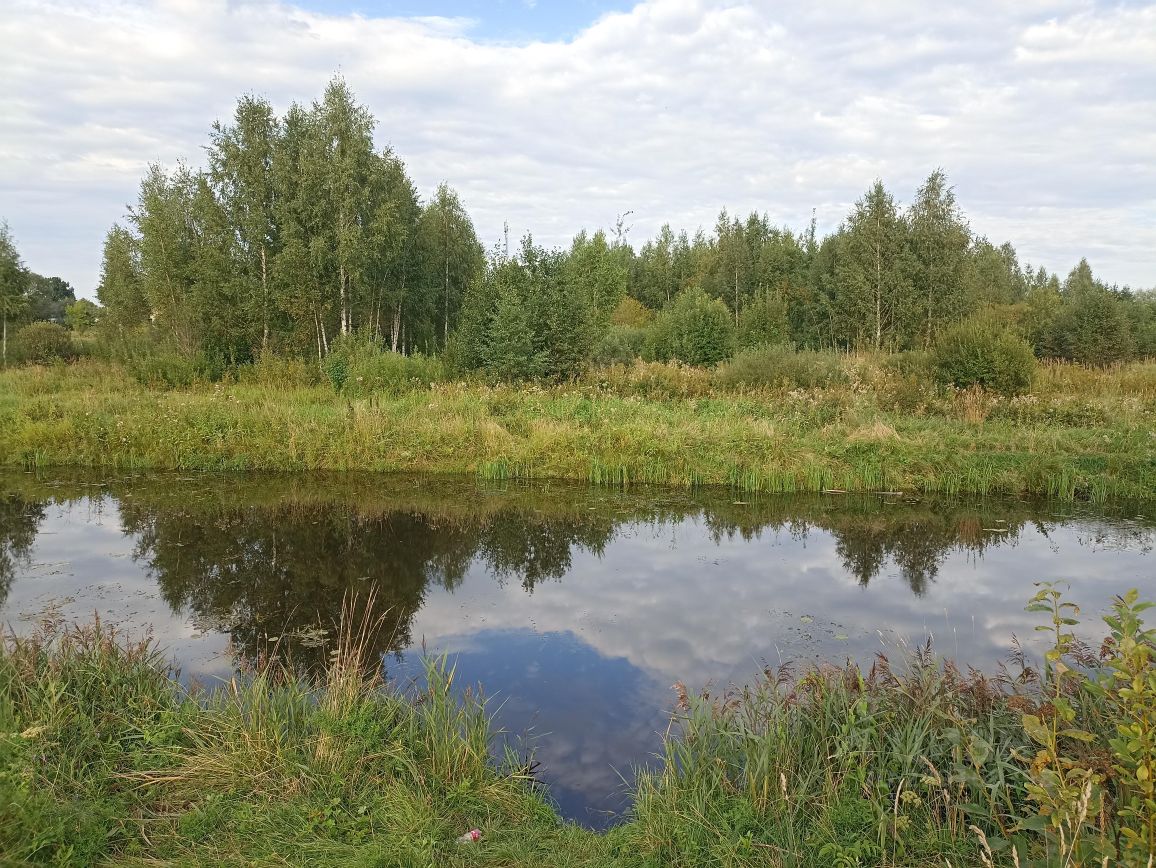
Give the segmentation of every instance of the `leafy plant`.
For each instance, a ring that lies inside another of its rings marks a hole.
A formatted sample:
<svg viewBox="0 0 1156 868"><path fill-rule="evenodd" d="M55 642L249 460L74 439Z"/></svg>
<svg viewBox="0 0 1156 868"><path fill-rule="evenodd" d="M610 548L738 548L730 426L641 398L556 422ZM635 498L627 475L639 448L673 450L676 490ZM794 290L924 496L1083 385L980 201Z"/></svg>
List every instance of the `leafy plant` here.
<svg viewBox="0 0 1156 868"><path fill-rule="evenodd" d="M846 382L847 378L838 354L809 350L796 350L788 345L765 345L741 351L717 372L715 379L722 387L779 387L813 389Z"/></svg>
<svg viewBox="0 0 1156 868"><path fill-rule="evenodd" d="M932 359L937 379L942 383L964 388L978 386L1009 394L1016 394L1025 390L1030 386L1036 363L1030 345L1020 337L986 318L975 318L950 328L939 337L932 351Z"/></svg>
<svg viewBox="0 0 1156 868"><path fill-rule="evenodd" d="M731 315L723 302L709 297L702 289L694 288L681 293L658 317L650 328L645 347L645 353L648 358L663 361L677 360L691 365L712 366L727 358L733 350L734 327Z"/></svg>
<svg viewBox="0 0 1156 868"><path fill-rule="evenodd" d="M76 352L68 329L54 322L35 322L24 327L16 335L14 341L14 354L26 363L45 365L60 361L67 361L75 357Z"/></svg>

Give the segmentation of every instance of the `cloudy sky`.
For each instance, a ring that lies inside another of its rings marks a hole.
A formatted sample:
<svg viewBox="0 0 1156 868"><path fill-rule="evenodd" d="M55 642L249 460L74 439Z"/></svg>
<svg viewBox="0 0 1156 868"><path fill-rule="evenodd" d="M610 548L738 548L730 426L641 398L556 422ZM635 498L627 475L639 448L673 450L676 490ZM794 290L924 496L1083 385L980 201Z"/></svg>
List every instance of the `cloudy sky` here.
<svg viewBox="0 0 1156 868"><path fill-rule="evenodd" d="M821 228L832 229L873 179L881 177L903 202L932 168L944 167L975 230L997 242L1013 240L1024 259L1064 273L1084 254L1109 282L1156 286L1156 3L1079 0L975 0L969 4L925 2L630 0L301 0L299 4L247 0L5 0L0 37L0 206L30 268L65 277L87 296L96 288L102 235L125 211L147 162L199 161L210 123L230 114L237 95L251 91L267 96L278 108L319 97L327 80L339 71L378 118L378 141L399 151L425 194L444 179L460 191L487 246L499 238L504 220L515 237L528 229L546 244L564 244L580 227L610 226L629 210L630 239L638 245L664 222L691 230L712 225L719 209L765 211L774 222L802 228L814 209Z"/></svg>

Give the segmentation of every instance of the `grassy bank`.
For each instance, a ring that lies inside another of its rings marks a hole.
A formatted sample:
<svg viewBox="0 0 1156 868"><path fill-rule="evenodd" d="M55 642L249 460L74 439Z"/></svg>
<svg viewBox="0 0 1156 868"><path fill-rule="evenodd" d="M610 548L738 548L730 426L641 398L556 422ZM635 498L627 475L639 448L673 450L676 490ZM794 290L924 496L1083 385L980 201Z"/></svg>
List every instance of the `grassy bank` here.
<svg viewBox="0 0 1156 868"><path fill-rule="evenodd" d="M679 722L666 742L664 767L637 780L633 816L603 836L561 822L514 752L496 764L483 703L452 689L452 671L431 663L427 686L408 696L382 688L360 650L363 627L345 631L321 680L307 684L269 663L213 690L180 688L151 644L125 641L101 626L52 630L28 639L7 637L0 652L0 862L7 864L361 865L744 866L1146 865L1155 841L1152 773L1156 765L1156 678L1151 631L1144 632L1134 598L1118 601L1109 620L1112 637L1098 656L1067 639L1065 620L1074 614L1047 588L1032 604L1055 629L1056 646L1045 678L1024 667L1001 680L966 674L919 653L894 671L882 658L870 671L832 667L803 673L767 672L749 688L715 697L679 692ZM457 837L476 826L483 834L478 843L458 844Z"/></svg>
<svg viewBox="0 0 1156 868"><path fill-rule="evenodd" d="M356 470L475 473L487 478L560 478L605 484L730 485L746 491L897 490L956 493L1039 494L1064 498L1152 498L1156 488L1156 364L1135 364L1099 372L1065 364L1041 368L1029 393L1017 397L935 388L871 358L845 357L837 381L804 388L788 384L754 389L726 383L703 370L645 363L597 371L578 382L553 387L439 383L396 394L363 392L269 376L167 391L142 387L119 367L92 362L52 368L25 368L0 373L0 461L10 466L80 465L89 467L176 469Z"/></svg>

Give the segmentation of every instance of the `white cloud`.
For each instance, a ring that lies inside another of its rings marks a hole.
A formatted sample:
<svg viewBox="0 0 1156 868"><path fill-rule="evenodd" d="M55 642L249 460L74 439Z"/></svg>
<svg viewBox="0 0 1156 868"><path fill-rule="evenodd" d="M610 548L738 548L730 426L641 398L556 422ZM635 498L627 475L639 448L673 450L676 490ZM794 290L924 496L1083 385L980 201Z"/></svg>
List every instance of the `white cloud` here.
<svg viewBox="0 0 1156 868"><path fill-rule="evenodd" d="M767 211L773 219L802 227L813 209L830 229L877 175L903 198L937 165L946 168L976 231L1015 242L1023 258L1064 271L1084 254L1109 281L1156 285L1156 5L1063 0L960 5L728 2L649 0L624 13L606 14L569 41L512 44L471 38L471 21L458 18L387 19L321 14L262 0L72 0L16 0L0 21L0 214L7 217L31 267L65 276L86 293L95 287L102 234L122 214L148 161L198 160L211 121L229 115L237 95L250 90L268 95L278 107L315 98L339 70L379 119L379 140L398 149L425 192L444 179L460 190L486 242L496 240L506 219L515 235L528 229L546 243L565 243L578 228L612 224L617 214L633 209L633 240L640 241L668 220L678 229L712 225L718 209Z"/></svg>

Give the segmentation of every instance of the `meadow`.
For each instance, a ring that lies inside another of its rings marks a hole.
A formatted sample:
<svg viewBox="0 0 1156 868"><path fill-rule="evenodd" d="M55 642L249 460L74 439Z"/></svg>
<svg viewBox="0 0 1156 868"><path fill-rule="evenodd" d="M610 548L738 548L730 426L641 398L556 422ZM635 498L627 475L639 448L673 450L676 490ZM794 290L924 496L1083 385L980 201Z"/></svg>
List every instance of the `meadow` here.
<svg viewBox="0 0 1156 868"><path fill-rule="evenodd" d="M475 474L486 479L566 479L604 484L723 485L747 492L892 491L1049 496L1064 499L1152 498L1156 491L1156 362L1133 362L1100 369L1060 362L1043 363L1020 395L935 385L918 353L890 356L790 353L752 364L741 357L714 370L647 361L597 368L566 382L514 384L448 379L436 361L395 357L329 376L302 362L280 359L216 373L213 377L89 360L0 371L0 462L11 467L78 466L114 469L225 470L353 470Z"/></svg>

